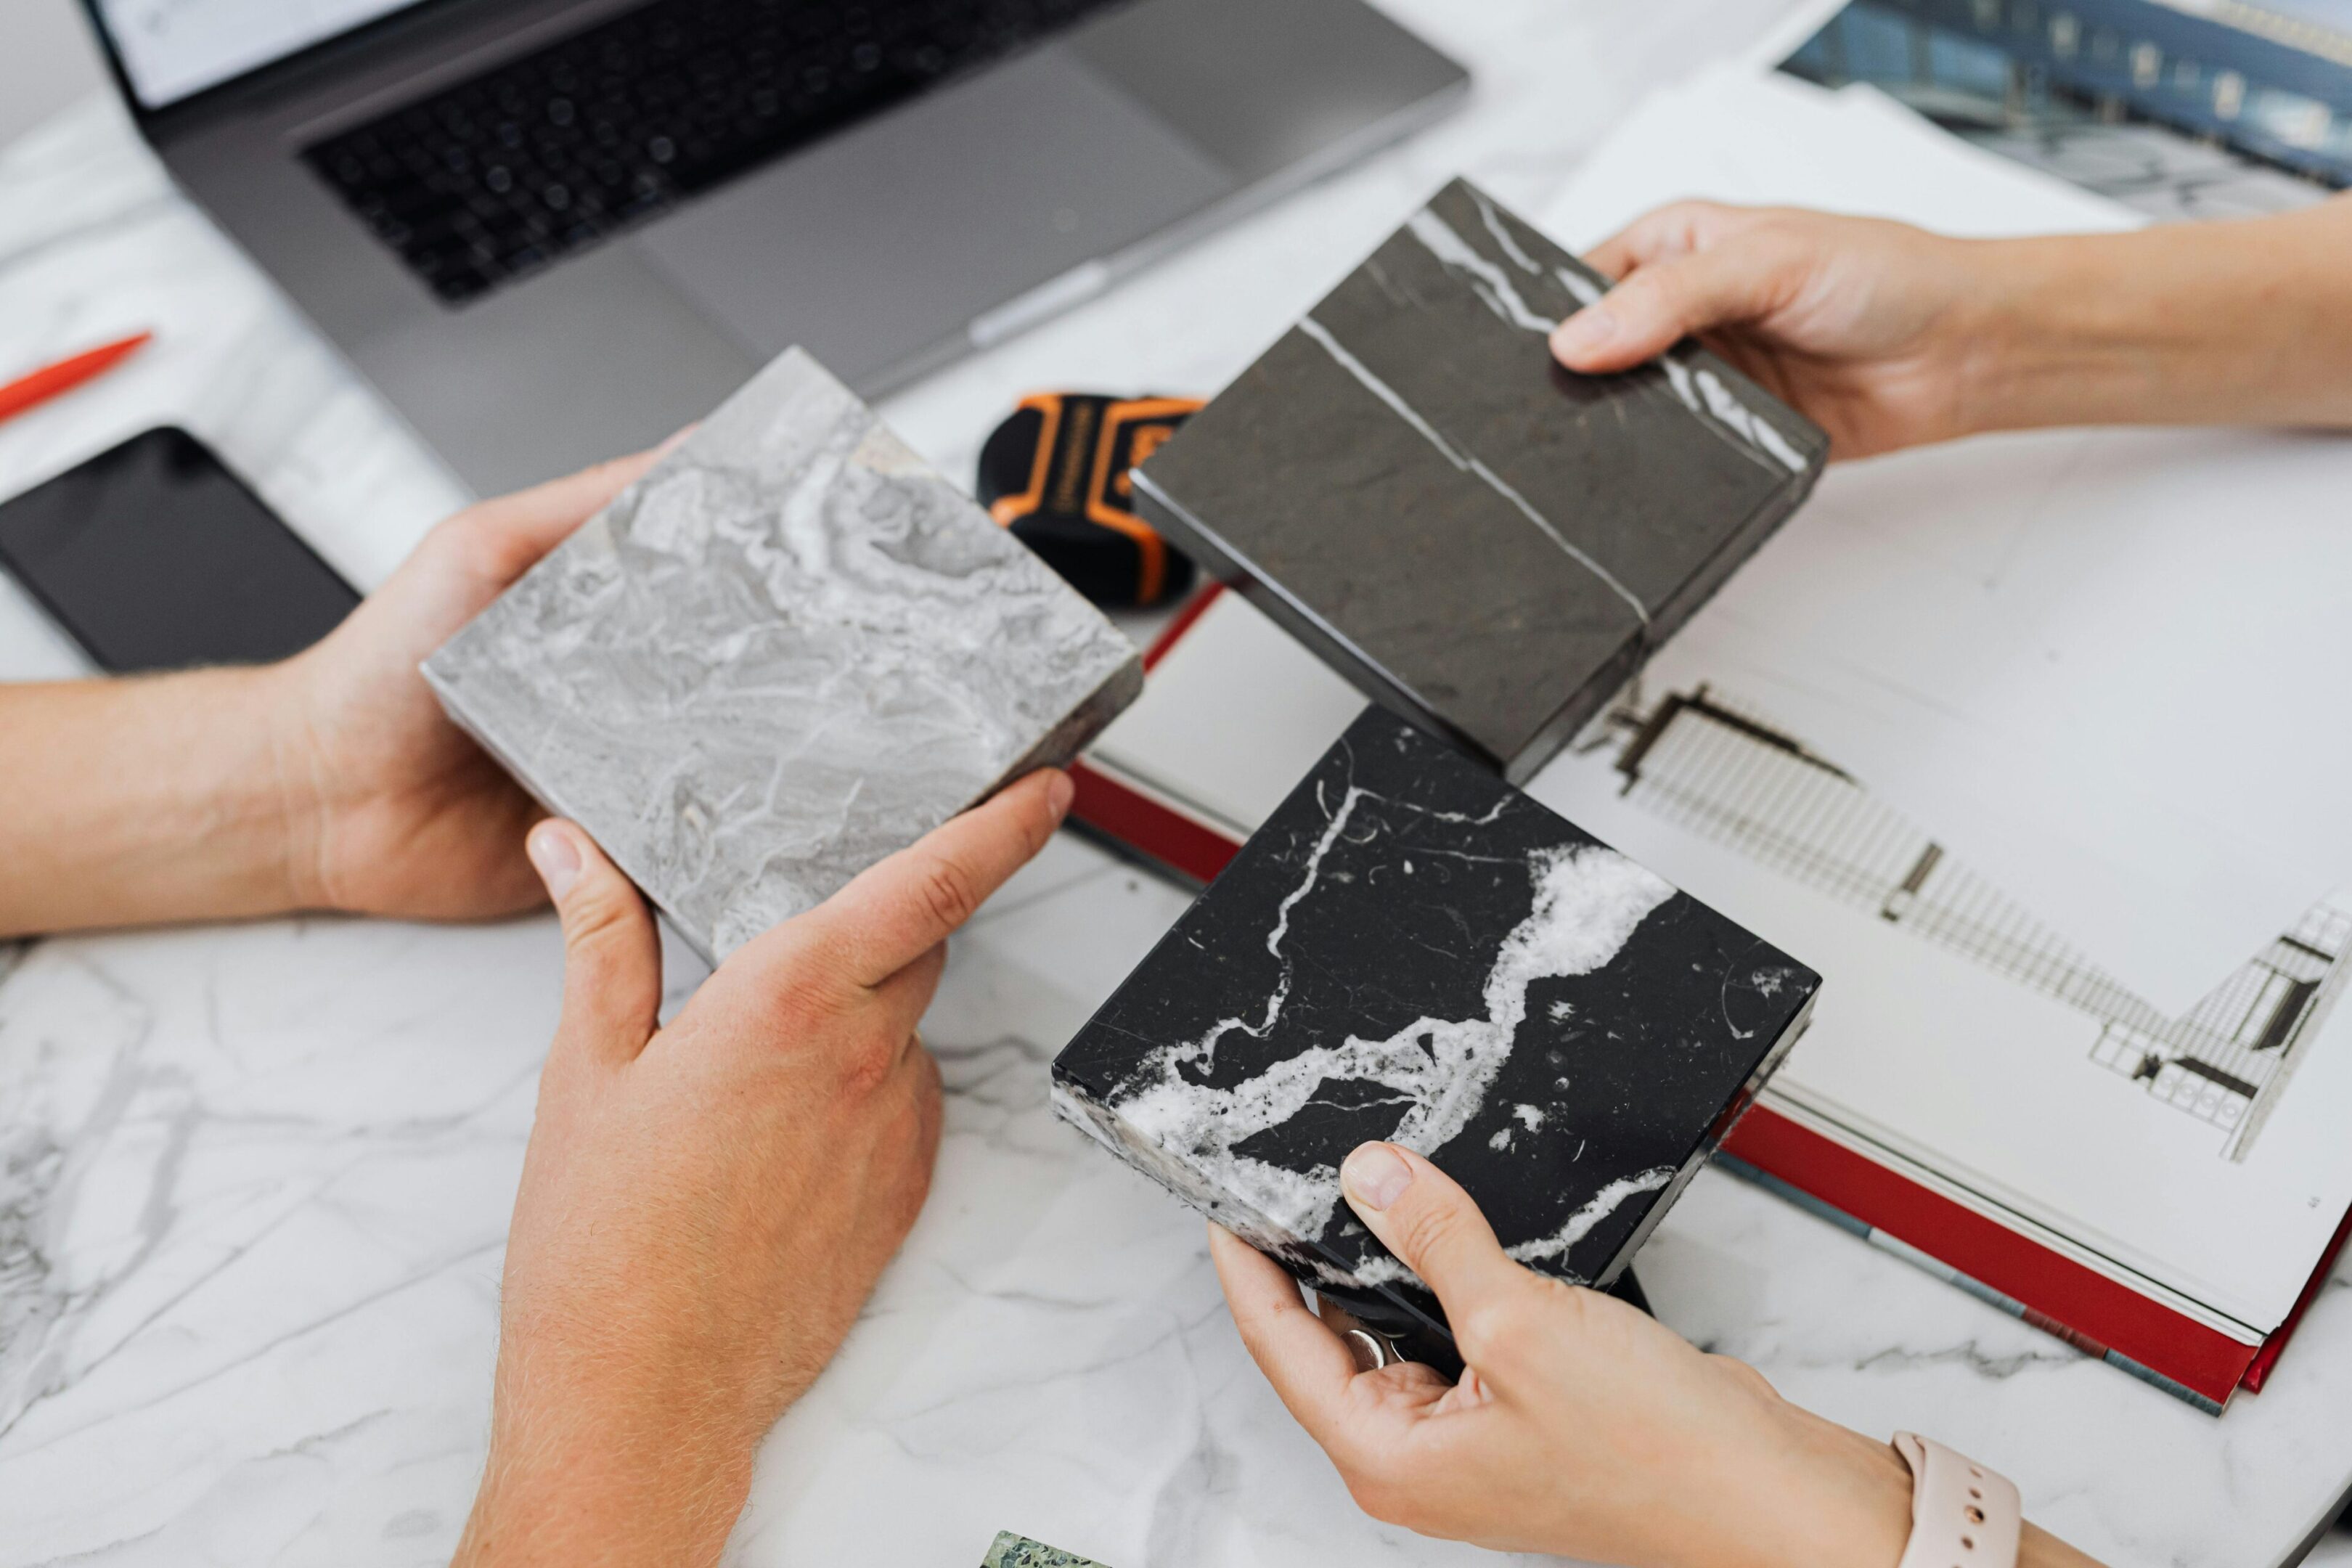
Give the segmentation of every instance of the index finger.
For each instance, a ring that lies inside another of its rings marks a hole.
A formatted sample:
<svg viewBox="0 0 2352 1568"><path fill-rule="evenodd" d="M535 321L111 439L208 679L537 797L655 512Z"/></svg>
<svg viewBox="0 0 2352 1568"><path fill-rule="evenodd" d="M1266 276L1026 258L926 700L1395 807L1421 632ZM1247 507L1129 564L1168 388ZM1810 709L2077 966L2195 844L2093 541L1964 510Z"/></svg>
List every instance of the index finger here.
<svg viewBox="0 0 2352 1568"><path fill-rule="evenodd" d="M1641 267L1696 250L1751 221L1760 210L1706 201L1688 200L1670 204L1647 213L1587 253L1587 265L1619 281Z"/></svg>
<svg viewBox="0 0 2352 1568"><path fill-rule="evenodd" d="M1055 770L1045 770L1024 778L935 830L919 842L870 868L806 917L805 934L823 943L843 964L842 980L868 987L879 985L949 938L1001 885L1044 847L1066 814L1074 791L1068 776Z"/></svg>
<svg viewBox="0 0 2352 1568"><path fill-rule="evenodd" d="M1354 1356L1335 1332L1307 1310L1297 1285L1281 1266L1218 1225L1210 1224L1210 1252L1243 1343L1300 1426L1328 1451L1344 1438L1346 1390L1359 1371Z"/></svg>

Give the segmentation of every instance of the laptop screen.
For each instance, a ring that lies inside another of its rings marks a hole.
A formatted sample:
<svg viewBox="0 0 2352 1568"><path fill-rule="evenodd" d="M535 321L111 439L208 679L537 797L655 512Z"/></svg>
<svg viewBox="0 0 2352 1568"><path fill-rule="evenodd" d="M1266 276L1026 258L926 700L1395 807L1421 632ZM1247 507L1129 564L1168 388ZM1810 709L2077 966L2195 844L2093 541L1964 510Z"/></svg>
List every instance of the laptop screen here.
<svg viewBox="0 0 2352 1568"><path fill-rule="evenodd" d="M94 8L141 105L159 109L408 5L417 0L96 0Z"/></svg>

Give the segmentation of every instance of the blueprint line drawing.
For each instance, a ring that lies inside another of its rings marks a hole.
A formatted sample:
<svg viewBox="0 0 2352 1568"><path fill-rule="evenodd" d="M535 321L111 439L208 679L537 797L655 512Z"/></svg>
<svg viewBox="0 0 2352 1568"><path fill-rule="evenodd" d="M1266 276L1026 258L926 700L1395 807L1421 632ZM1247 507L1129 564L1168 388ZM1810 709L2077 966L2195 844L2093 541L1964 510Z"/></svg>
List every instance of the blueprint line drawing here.
<svg viewBox="0 0 2352 1568"><path fill-rule="evenodd" d="M2352 970L2352 915L2327 902L2317 904L2179 1017L2167 1017L1852 776L1747 705L1706 683L1645 701L1639 681L1590 733L1580 751L1612 750L1622 795L1648 812L2055 1000L2084 1016L2087 1059L2137 1090L2222 1132L2222 1156L2242 1162Z"/></svg>

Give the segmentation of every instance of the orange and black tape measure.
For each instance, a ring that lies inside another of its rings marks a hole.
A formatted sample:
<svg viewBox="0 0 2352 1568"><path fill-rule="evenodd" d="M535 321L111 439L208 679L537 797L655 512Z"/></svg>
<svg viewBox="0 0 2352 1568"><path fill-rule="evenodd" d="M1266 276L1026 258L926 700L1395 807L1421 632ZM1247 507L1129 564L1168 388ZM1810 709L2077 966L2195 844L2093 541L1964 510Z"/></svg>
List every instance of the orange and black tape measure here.
<svg viewBox="0 0 2352 1568"><path fill-rule="evenodd" d="M1149 606L1174 601L1191 587L1195 568L1135 513L1129 471L1147 459L1202 405L1198 400L1166 397L1123 399L1091 394L1050 393L1029 395L991 437L981 454L976 495L982 506L1088 598L1108 607Z"/></svg>

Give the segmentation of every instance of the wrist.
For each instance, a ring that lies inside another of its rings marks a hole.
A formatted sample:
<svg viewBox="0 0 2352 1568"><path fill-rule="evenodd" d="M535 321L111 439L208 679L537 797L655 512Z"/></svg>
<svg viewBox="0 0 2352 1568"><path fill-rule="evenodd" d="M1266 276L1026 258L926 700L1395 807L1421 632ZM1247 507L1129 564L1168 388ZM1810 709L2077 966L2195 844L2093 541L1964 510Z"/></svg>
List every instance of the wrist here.
<svg viewBox="0 0 2352 1568"><path fill-rule="evenodd" d="M2067 275L2074 263L2064 243L2027 239L1962 242L1970 279L1969 308L1959 326L1962 354L1957 398L1958 435L1967 436L2073 422L2072 409L2083 400L2082 361L2094 353L2085 332L2081 303Z"/></svg>
<svg viewBox="0 0 2352 1568"><path fill-rule="evenodd" d="M247 672L254 680L254 709L265 723L268 797L274 859L279 868L284 908L290 910L335 910L323 869L325 847L330 839L330 792L313 712L309 658L299 654L294 658Z"/></svg>
<svg viewBox="0 0 2352 1568"><path fill-rule="evenodd" d="M290 696L282 666L218 668L164 678L152 693L157 710L149 728L130 727L132 737L146 740L159 772L173 781L175 797L164 819L181 824L184 875L203 890L164 919L257 918L313 907L304 896L301 857L290 800L284 721Z"/></svg>
<svg viewBox="0 0 2352 1568"><path fill-rule="evenodd" d="M1984 247L1994 284L1978 330L1977 431L2200 421L2230 417L2226 369L2232 357L2228 268L2189 265L2183 241L2204 238L2161 230L1994 242Z"/></svg>
<svg viewBox="0 0 2352 1568"><path fill-rule="evenodd" d="M1912 1529L1911 1471L1894 1448L1791 1406L1777 1451L1759 1468L1751 1517L1738 1527L1746 1549L1725 1561L1756 1562L1780 1568L1896 1568Z"/></svg>
<svg viewBox="0 0 2352 1568"><path fill-rule="evenodd" d="M38 740L25 751L11 816L0 825L0 858L13 873L0 888L0 935L268 915L296 906L275 727L279 700L272 669L209 669L170 675L25 687L0 692L0 726Z"/></svg>

